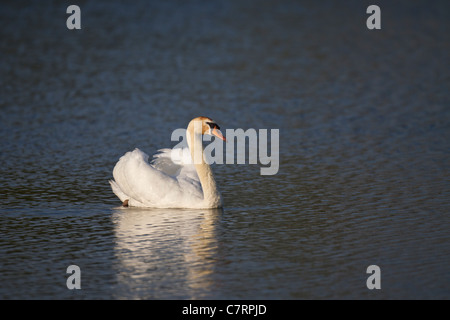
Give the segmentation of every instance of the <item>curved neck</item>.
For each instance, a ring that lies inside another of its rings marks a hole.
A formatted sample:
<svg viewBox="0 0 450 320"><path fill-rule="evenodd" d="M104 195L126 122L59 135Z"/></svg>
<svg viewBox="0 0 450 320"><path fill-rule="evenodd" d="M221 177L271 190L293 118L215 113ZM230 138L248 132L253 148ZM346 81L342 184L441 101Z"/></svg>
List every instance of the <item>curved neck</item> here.
<svg viewBox="0 0 450 320"><path fill-rule="evenodd" d="M193 128L188 127L186 134L188 144L193 162L195 167L202 187L204 199L204 205L208 207L217 207L221 206L221 198L217 188L216 182L211 168L209 164L205 162L203 157L203 153L202 134L196 134L194 130L189 130Z"/></svg>

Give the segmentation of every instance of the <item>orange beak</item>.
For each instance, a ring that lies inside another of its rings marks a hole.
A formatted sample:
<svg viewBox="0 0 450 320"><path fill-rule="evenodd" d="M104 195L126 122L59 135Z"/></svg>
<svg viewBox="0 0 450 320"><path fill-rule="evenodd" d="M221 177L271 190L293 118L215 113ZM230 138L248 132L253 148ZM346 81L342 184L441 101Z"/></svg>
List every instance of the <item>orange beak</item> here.
<svg viewBox="0 0 450 320"><path fill-rule="evenodd" d="M219 138L224 141L228 141L226 139L218 129L214 128L211 133L215 136Z"/></svg>

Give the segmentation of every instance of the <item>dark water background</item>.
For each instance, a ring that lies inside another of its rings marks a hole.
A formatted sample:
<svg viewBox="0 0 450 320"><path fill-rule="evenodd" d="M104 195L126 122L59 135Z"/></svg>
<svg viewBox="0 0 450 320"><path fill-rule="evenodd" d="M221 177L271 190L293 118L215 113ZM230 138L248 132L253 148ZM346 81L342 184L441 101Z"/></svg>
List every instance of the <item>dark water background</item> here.
<svg viewBox="0 0 450 320"><path fill-rule="evenodd" d="M448 1L376 1L381 8L382 30L366 29L366 8L373 2L361 1L135 1L2 1L0 8L0 298L43 299L306 299L450 299L450 221L450 105L449 100L450 6ZM280 170L275 176L260 176L258 165L215 165L214 170L225 202L224 210L183 210L121 209L107 182L119 157L136 146L152 155L158 148L174 146L169 137L174 129L185 127L190 119L202 115L211 117L224 128L280 129ZM80 5L82 30L66 29L66 8L71 4ZM81 290L66 289L66 268L73 263L81 268ZM381 290L366 289L366 268L373 263L381 268Z"/></svg>

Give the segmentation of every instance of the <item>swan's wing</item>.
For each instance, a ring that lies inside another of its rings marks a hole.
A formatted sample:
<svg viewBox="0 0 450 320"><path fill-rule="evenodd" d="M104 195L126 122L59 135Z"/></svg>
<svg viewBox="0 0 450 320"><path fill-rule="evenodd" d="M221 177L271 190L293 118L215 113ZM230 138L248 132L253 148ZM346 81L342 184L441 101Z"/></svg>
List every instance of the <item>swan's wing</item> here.
<svg viewBox="0 0 450 320"><path fill-rule="evenodd" d="M174 149L160 149L157 154L153 155L153 160L151 161L151 165L158 170L159 170L173 177L177 176L180 171L182 167L182 163L178 162L174 162L171 155L172 155L172 150Z"/></svg>
<svg viewBox="0 0 450 320"><path fill-rule="evenodd" d="M152 166L148 162L148 155L136 148L133 152L128 152L120 158L113 171L115 184L112 183L113 190L120 199L125 198L130 200L130 205L143 206L161 206L168 205L182 195L179 184L177 180Z"/></svg>
<svg viewBox="0 0 450 320"><path fill-rule="evenodd" d="M199 179L194 165L192 164L192 160L190 152L188 148L177 148L173 149L164 149L158 150L158 153L153 156L154 158L150 165L154 166L157 169L177 179L178 180L185 179L197 181L199 184Z"/></svg>

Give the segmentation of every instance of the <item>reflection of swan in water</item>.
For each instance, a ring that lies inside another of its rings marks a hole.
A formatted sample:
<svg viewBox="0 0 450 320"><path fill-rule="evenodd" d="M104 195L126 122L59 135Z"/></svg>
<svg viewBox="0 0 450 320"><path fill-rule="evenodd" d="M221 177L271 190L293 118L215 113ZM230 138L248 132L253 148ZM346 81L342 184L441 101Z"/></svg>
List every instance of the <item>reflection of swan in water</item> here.
<svg viewBox="0 0 450 320"><path fill-rule="evenodd" d="M115 233L116 239L115 254L119 263L116 266L121 295L116 298L135 299L198 299L209 293L214 283L212 275L215 265L217 253L217 244L215 228L222 209L214 209L193 210L185 209L161 209L121 208L114 211Z"/></svg>

